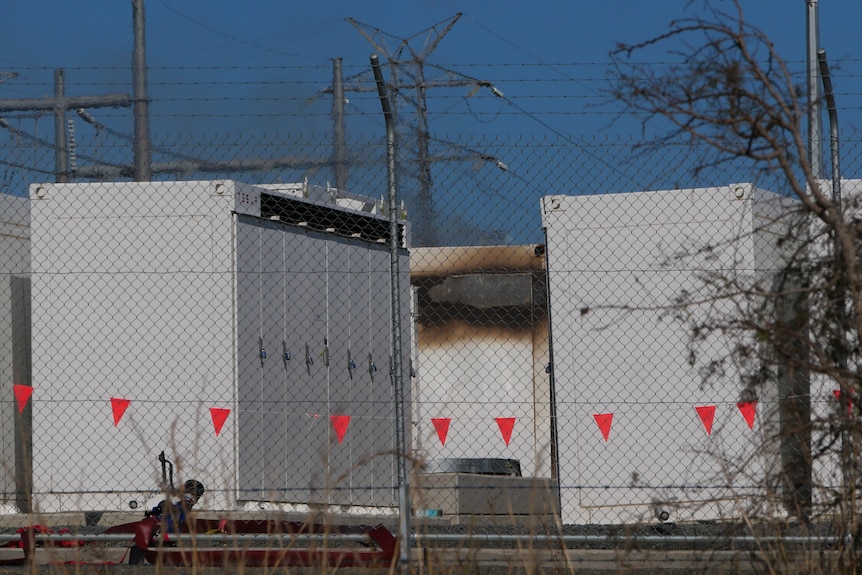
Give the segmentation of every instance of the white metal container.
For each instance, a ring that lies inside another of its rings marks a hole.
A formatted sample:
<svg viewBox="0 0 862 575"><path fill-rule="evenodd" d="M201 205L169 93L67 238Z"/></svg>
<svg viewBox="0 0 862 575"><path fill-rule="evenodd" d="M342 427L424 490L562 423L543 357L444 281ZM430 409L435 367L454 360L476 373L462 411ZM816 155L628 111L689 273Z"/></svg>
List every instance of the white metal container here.
<svg viewBox="0 0 862 575"><path fill-rule="evenodd" d="M563 523L614 523L661 519L717 518L738 512L761 486L770 460L762 449L767 398L745 407L739 375L732 363L711 363L729 357L730 343L718 335L694 341L688 325L713 306L733 305L733 300L699 299L709 293L705 283L712 273L745 281L774 275L788 255L777 240L785 225L791 201L746 183L716 188L576 196L547 196L542 199L543 225L546 229L552 347L562 515Z"/></svg>
<svg viewBox="0 0 862 575"><path fill-rule="evenodd" d="M146 500L159 486L157 454L163 450L175 462L178 481L194 476L208 487L204 505L226 509L247 501L302 504L331 503L389 506L395 504L394 411L389 374L389 280L388 221L371 199L304 184L252 186L230 181L82 184L41 184L30 187L33 206L33 492L39 511L128 508L129 502ZM404 316L409 317L407 249L401 251ZM400 226L406 248L407 227Z"/></svg>
<svg viewBox="0 0 862 575"><path fill-rule="evenodd" d="M4 397L0 404L0 452L2 459L0 470L0 491L3 495L4 502L0 509L14 509L14 503L25 504L25 494L19 486L26 483L29 466L27 455L29 448L29 403L24 388L16 394L17 386L30 386L29 356L30 334L29 326L30 218L30 207L28 198L0 194L0 387Z"/></svg>

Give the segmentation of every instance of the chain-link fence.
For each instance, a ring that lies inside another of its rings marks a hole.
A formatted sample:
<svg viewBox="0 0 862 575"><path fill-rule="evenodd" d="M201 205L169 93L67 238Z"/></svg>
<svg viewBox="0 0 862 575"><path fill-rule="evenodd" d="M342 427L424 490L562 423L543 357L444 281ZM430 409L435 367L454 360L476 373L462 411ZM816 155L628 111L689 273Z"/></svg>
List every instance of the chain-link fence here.
<svg viewBox="0 0 862 575"><path fill-rule="evenodd" d="M201 505L216 509L271 505L300 510L322 505L383 509L397 507L398 461L395 372L403 373L416 513L454 515L560 513L565 524L724 517L788 506L787 490L840 489L841 474L832 463L812 463L812 447L823 439L788 422L787 409L804 404L809 421L835 413L835 390L827 380L774 370L768 383L750 384L759 364L756 335L748 358L739 358L747 340L721 323L761 312L754 288L773 283L799 250L792 234L798 214L781 178L740 161L724 163L710 151L679 142L643 149L633 140L509 137L433 138L423 160L402 150L398 164L397 273L393 272L383 134L347 139L340 154L328 136L281 138L210 137L203 142L173 136L153 143L153 182L132 182L132 147L78 135L74 161L57 165L54 146L12 130L3 159L2 300L2 489L8 510L127 509L159 496L163 480L157 456L164 451L178 482L199 478L208 488ZM858 137L843 143L845 178L859 174ZM392 357L392 317L401 317L402 358ZM400 277L400 308L393 316L391 278ZM860 192L858 181L846 181L844 193ZM717 330L695 329L712 320Z"/></svg>

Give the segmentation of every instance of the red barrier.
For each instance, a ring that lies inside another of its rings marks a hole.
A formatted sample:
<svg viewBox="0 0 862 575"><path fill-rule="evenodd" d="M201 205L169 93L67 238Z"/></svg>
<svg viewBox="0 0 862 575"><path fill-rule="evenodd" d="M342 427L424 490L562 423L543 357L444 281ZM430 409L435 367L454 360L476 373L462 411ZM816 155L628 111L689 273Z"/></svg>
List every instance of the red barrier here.
<svg viewBox="0 0 862 575"><path fill-rule="evenodd" d="M260 566L325 566L390 567L396 555L397 540L385 526L349 525L327 525L282 521L229 520L196 520L186 523L179 537L161 532L164 525L158 518L152 517L137 522L109 528L105 533L133 533L133 545L129 554L129 564L148 562L153 564L214 566L233 565ZM272 539L262 539L267 546L240 546L230 539L232 535L250 535L254 534L275 536L308 535L321 535L320 544L312 547L274 543ZM225 547L204 547L194 540L194 534L222 534ZM344 535L365 536L361 542L354 541L355 537L348 539ZM352 543L360 546L344 547Z"/></svg>

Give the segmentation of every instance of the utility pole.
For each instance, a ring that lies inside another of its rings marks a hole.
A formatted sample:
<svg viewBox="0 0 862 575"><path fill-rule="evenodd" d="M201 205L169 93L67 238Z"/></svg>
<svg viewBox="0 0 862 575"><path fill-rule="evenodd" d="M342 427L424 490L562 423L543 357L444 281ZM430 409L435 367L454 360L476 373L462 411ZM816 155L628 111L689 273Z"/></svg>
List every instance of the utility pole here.
<svg viewBox="0 0 862 575"><path fill-rule="evenodd" d="M63 69L56 69L54 75L54 96L49 98L29 99L12 99L0 100L0 114L7 112L52 111L54 115L55 141L55 178L58 183L69 182L67 143L65 133L65 114L69 109L109 107L130 107L132 98L126 94L109 94L102 96L65 97L65 75Z"/></svg>
<svg viewBox="0 0 862 575"><path fill-rule="evenodd" d="M411 574L410 554L412 536L410 527L411 505L409 484L408 449L406 438L406 420L404 407L402 329L400 295L401 297L399 258L399 252L404 247L398 231L399 214L397 196L396 143L395 127L388 95L377 55L372 54L370 59L386 125L386 147L390 234L390 318L392 367L391 372L395 398L397 468L399 495L400 572L404 575Z"/></svg>
<svg viewBox="0 0 862 575"><path fill-rule="evenodd" d="M65 96L65 81L63 68L54 70L54 96L55 100L58 104L54 109L54 124L55 132L54 136L55 146L55 178L57 183L65 183L69 181L68 161L65 130L65 114L66 110L59 104Z"/></svg>
<svg viewBox="0 0 862 575"><path fill-rule="evenodd" d="M774 405L765 420L772 420L770 432L777 448L776 475L775 485L787 511L804 523L808 523L812 507L813 489L811 454L811 392L810 373L806 366L809 352L803 345L789 341L781 352L776 370L775 388L765 390L767 402ZM806 0L806 39L808 127L808 160L816 187L823 176L822 131L820 77L817 52L819 47L818 0ZM775 319L777 328L788 332L806 334L809 328L807 311L809 304L804 287L808 280L800 269L788 268L776 281Z"/></svg>
<svg viewBox="0 0 862 575"><path fill-rule="evenodd" d="M151 142L150 143L147 83L144 0L132 0L133 23L134 35L133 60L134 132L134 164L135 170L134 177L135 181L150 181L152 177Z"/></svg>
<svg viewBox="0 0 862 575"><path fill-rule="evenodd" d="M814 178L818 180L822 179L824 174L822 144L822 112L820 75L817 52L819 48L819 13L818 6L819 0L806 0L807 10L806 24L807 34L807 46L806 55L807 69L808 107L808 130L809 160Z"/></svg>
<svg viewBox="0 0 862 575"><path fill-rule="evenodd" d="M402 87L411 87L415 94L415 106L417 121L416 134L419 189L417 195L417 207L413 214L415 245L422 246L437 245L434 199L430 166L431 162L429 151L430 133L428 127L428 114L426 98L426 91L428 84L425 79L424 66L428 56L436 49L461 16L460 12L452 17L438 23L423 31L406 38L399 38L398 47L393 51L388 50L383 40L383 36L391 36L377 28L361 23L351 18L347 19L372 46L386 57L391 73L393 92L398 95L400 87L399 78L399 68L408 68L407 76L412 78L412 83ZM411 47L411 41L423 35L426 40L419 50ZM448 86L466 85L467 81L444 84ZM396 106L393 97L393 114Z"/></svg>
<svg viewBox="0 0 862 575"><path fill-rule="evenodd" d="M345 103L342 58L334 58L333 63L333 89L332 114L334 125L334 138L333 145L334 157L335 187L340 190L348 190L347 151L345 129Z"/></svg>

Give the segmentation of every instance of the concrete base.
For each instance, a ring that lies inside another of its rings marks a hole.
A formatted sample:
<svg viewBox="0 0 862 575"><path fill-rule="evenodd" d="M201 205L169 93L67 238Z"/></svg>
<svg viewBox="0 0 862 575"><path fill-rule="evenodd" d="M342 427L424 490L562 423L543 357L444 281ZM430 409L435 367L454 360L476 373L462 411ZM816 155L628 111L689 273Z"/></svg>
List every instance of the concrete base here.
<svg viewBox="0 0 862 575"><path fill-rule="evenodd" d="M436 474L419 474L411 488L413 496L413 505L417 516L483 516L560 515L559 496L556 482L548 478L538 478L458 473L440 473Z"/></svg>

